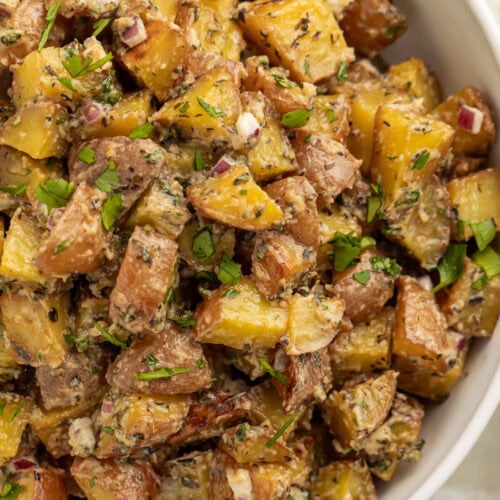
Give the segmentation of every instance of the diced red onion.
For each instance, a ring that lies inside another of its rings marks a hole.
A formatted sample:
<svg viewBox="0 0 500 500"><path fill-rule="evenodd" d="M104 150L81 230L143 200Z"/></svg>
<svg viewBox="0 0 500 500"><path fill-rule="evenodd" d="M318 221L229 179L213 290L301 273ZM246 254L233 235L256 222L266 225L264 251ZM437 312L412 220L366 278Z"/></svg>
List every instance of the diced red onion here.
<svg viewBox="0 0 500 500"><path fill-rule="evenodd" d="M230 157L226 155L223 155L214 166L213 171L214 174L221 174L227 171L233 166L235 165L235 161Z"/></svg>
<svg viewBox="0 0 500 500"><path fill-rule="evenodd" d="M0 18L6 17L10 17L12 14L12 10L6 6L0 6Z"/></svg>
<svg viewBox="0 0 500 500"><path fill-rule="evenodd" d="M148 37L148 35L143 22L140 17L134 17L134 23L122 33L121 38L124 44L125 44L130 48L134 47L146 40Z"/></svg>
<svg viewBox="0 0 500 500"><path fill-rule="evenodd" d="M61 218L65 211L65 208L56 208L51 211L51 212L48 218L47 227L51 230L55 227L57 223Z"/></svg>
<svg viewBox="0 0 500 500"><path fill-rule="evenodd" d="M462 105L459 111L458 116L458 126L463 129L473 134L477 134L481 129L484 117L484 113L477 108L465 105Z"/></svg>
<svg viewBox="0 0 500 500"><path fill-rule="evenodd" d="M260 133L260 124L252 113L248 112L242 112L238 118L236 124L236 128L238 135L242 138L244 142L248 142L250 139L258 137Z"/></svg>
<svg viewBox="0 0 500 500"><path fill-rule="evenodd" d="M111 414L113 411L113 405L111 402L104 400L102 404L101 411L102 414Z"/></svg>
<svg viewBox="0 0 500 500"><path fill-rule="evenodd" d="M36 461L30 457L19 457L12 459L11 464L15 471L26 470L35 467L38 465Z"/></svg>
<svg viewBox="0 0 500 500"><path fill-rule="evenodd" d="M84 118L87 123L92 123L96 121L102 117L103 113L103 109L100 103L93 101L84 106L81 111Z"/></svg>

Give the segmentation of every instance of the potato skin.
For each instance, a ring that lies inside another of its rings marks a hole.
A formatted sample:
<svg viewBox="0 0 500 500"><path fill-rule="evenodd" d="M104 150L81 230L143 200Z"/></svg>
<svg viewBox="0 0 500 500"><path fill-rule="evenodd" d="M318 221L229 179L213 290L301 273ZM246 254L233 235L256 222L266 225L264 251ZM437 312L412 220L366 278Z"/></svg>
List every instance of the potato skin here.
<svg viewBox="0 0 500 500"><path fill-rule="evenodd" d="M382 271L373 271L370 258L383 255L380 251L372 249L367 249L361 253L360 261L339 274L335 275L332 289L332 293L336 296L344 299L345 303L345 315L349 317L353 323L357 323L368 320L373 317L381 311L388 300L392 297L394 290L395 279L390 275ZM368 270L370 273L370 278L366 286L353 279L353 274Z"/></svg>
<svg viewBox="0 0 500 500"><path fill-rule="evenodd" d="M177 257L177 244L168 238L154 231L149 231L137 226L129 240L124 258L122 262L115 286L110 296L110 319L116 324L134 333L139 333L145 331L161 331L165 318L165 309L164 298L172 280Z"/></svg>
<svg viewBox="0 0 500 500"><path fill-rule="evenodd" d="M56 277L65 277L71 274L85 274L98 268L104 262L104 254L108 241L108 235L101 222L101 210L106 196L102 191L83 182L76 189L66 208L47 238L41 244L36 259L36 264L41 271L48 275ZM69 240L69 245L61 251L56 251L58 245Z"/></svg>
<svg viewBox="0 0 500 500"><path fill-rule="evenodd" d="M25 495L33 494L32 498L38 500L42 500L63 499L67 498L67 490L65 478L66 471L50 467L37 467L23 473L24 474L15 482L26 490L20 495L20 499L25 498Z"/></svg>
<svg viewBox="0 0 500 500"><path fill-rule="evenodd" d="M209 367L200 345L192 341L189 336L172 329L154 335L150 335L136 341L128 348L118 355L108 370L106 377L108 383L124 392L151 394L185 394L208 388L212 383ZM135 378L134 373L142 373L162 368L163 367L178 367L189 368L191 372L178 374L168 379L158 379L147 381L139 381ZM158 361L148 369L147 357L152 354ZM205 366L200 368L199 364Z"/></svg>
<svg viewBox="0 0 500 500"><path fill-rule="evenodd" d="M93 458L75 458L70 470L72 475L84 492L89 500L100 500L104 498L115 498L119 500L127 500L133 498L137 500L149 500L158 494L160 486L159 480L150 464L146 462L134 461L119 461L114 459L100 460ZM91 483L95 483L92 488Z"/></svg>

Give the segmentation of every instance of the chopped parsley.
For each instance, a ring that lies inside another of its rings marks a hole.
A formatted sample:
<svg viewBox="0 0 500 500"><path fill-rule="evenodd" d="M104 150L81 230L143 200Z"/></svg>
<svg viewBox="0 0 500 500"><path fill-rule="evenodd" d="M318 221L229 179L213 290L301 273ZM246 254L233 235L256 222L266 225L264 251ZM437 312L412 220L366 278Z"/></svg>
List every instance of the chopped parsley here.
<svg viewBox="0 0 500 500"><path fill-rule="evenodd" d="M195 152L192 164L192 168L197 171L201 171L205 168L205 164L201 154L201 151L199 149L195 149Z"/></svg>
<svg viewBox="0 0 500 500"><path fill-rule="evenodd" d="M266 448L270 447L279 439L295 420L295 416L293 416L288 419L285 422L270 440L265 443Z"/></svg>
<svg viewBox="0 0 500 500"><path fill-rule="evenodd" d="M244 440L246 436L246 424L244 423L242 423L238 428L235 434L235 439L239 442L245 441Z"/></svg>
<svg viewBox="0 0 500 500"><path fill-rule="evenodd" d="M75 341L78 336L77 334L63 334L63 337L65 341L68 345L72 345L75 344Z"/></svg>
<svg viewBox="0 0 500 500"><path fill-rule="evenodd" d="M92 36L96 37L108 26L112 19L108 18L101 18L103 19L98 19L93 25L93 26L94 32L93 30Z"/></svg>
<svg viewBox="0 0 500 500"><path fill-rule="evenodd" d="M472 256L472 260L478 265L482 268L485 273L488 280L492 279L496 275L500 274L500 255L494 250L489 246L482 251L478 251Z"/></svg>
<svg viewBox="0 0 500 500"><path fill-rule="evenodd" d="M196 257L200 262L204 262L208 260L215 252L215 246L212 238L212 234L210 228L204 228L199 231L193 239L192 246L192 250Z"/></svg>
<svg viewBox="0 0 500 500"><path fill-rule="evenodd" d="M375 245L376 243L374 239L370 237L356 237L353 232L346 234L337 231L332 241L334 246L333 261L335 270L341 272L348 268L359 256L364 249Z"/></svg>
<svg viewBox="0 0 500 500"><path fill-rule="evenodd" d="M434 293L451 284L462 277L464 268L464 261L466 254L466 243L459 243L457 244L451 244L447 249L437 267L440 278L440 283L431 290Z"/></svg>
<svg viewBox="0 0 500 500"><path fill-rule="evenodd" d="M113 345L123 348L124 348L128 347L126 343L118 339L108 331L105 329L96 324L95 325L96 328L99 332L107 341Z"/></svg>
<svg viewBox="0 0 500 500"><path fill-rule="evenodd" d="M58 81L72 91L76 91L74 87L70 78L66 77L61 77L57 78Z"/></svg>
<svg viewBox="0 0 500 500"><path fill-rule="evenodd" d="M367 223L371 223L377 215L380 219L381 217L380 209L382 206L382 202L383 190L382 186L378 183L374 184L369 184L374 194L367 198Z"/></svg>
<svg viewBox="0 0 500 500"><path fill-rule="evenodd" d="M222 117L224 116L224 112L219 108L211 105L198 96L197 100L199 104L202 108L209 116L214 117Z"/></svg>
<svg viewBox="0 0 500 500"><path fill-rule="evenodd" d="M217 273L217 277L222 284L229 285L235 285L241 281L241 272L239 266L224 253L223 253L221 261L219 266L219 270Z"/></svg>
<svg viewBox="0 0 500 500"><path fill-rule="evenodd" d="M102 222L104 227L108 231L112 228L116 220L117 216L121 209L123 201L123 198L121 194L114 194L106 200L103 206L101 213Z"/></svg>
<svg viewBox="0 0 500 500"><path fill-rule="evenodd" d="M112 427L107 426L103 426L101 430L109 435L114 435L114 428Z"/></svg>
<svg viewBox="0 0 500 500"><path fill-rule="evenodd" d="M0 186L0 191L1 191L17 196L24 194L28 185L24 184L25 183L14 186Z"/></svg>
<svg viewBox="0 0 500 500"><path fill-rule="evenodd" d="M105 64L113 59L113 55L110 53L108 53L103 57L94 62L90 57L83 57L74 53L62 61L64 67L73 78L76 78L88 74L105 65Z"/></svg>
<svg viewBox="0 0 500 500"><path fill-rule="evenodd" d="M282 88L288 89L295 88L299 88L298 84L290 80L286 77L282 75L276 74L272 74L273 77L277 85Z"/></svg>
<svg viewBox="0 0 500 500"><path fill-rule="evenodd" d="M152 123L146 122L141 125L137 127L129 134L129 138L134 139L145 139L149 138L154 129L154 125Z"/></svg>
<svg viewBox="0 0 500 500"><path fill-rule="evenodd" d="M158 363L158 360L153 353L149 353L146 359L146 362L148 366L153 366Z"/></svg>
<svg viewBox="0 0 500 500"><path fill-rule="evenodd" d="M310 118L313 110L304 109L300 109L294 111L288 112L283 115L281 119L281 124L288 127L297 128L306 125Z"/></svg>
<svg viewBox="0 0 500 500"><path fill-rule="evenodd" d="M263 370L263 372L268 374L272 377L279 381L284 385L288 385L288 381L285 374L275 371L273 367L270 365L268 361L262 358L259 358L259 362Z"/></svg>
<svg viewBox="0 0 500 500"><path fill-rule="evenodd" d="M168 317L167 319L182 327L190 327L196 325L196 319L190 316L185 316L181 317Z"/></svg>
<svg viewBox="0 0 500 500"><path fill-rule="evenodd" d="M25 405L25 401L21 401L16 407L13 411L9 416L7 420L8 422L12 422L20 412L21 412Z"/></svg>
<svg viewBox="0 0 500 500"><path fill-rule="evenodd" d="M5 410L6 403L5 401L0 401L0 417L3 416L4 408Z"/></svg>
<svg viewBox="0 0 500 500"><path fill-rule="evenodd" d="M52 252L54 255L59 253L63 251L69 247L71 243L72 242L68 239L66 239L54 247Z"/></svg>
<svg viewBox="0 0 500 500"><path fill-rule="evenodd" d="M94 150L87 146L85 146L77 153L77 158L81 161L89 165L95 163L96 159L96 154Z"/></svg>
<svg viewBox="0 0 500 500"><path fill-rule="evenodd" d="M231 299L236 297L240 292L237 290L233 288L231 288L227 290L220 296L223 298L229 298Z"/></svg>
<svg viewBox="0 0 500 500"><path fill-rule="evenodd" d="M475 240L479 250L482 251L492 242L495 237L496 233L496 227L495 223L493 219L488 219L475 223L470 223L470 226L474 235Z"/></svg>
<svg viewBox="0 0 500 500"><path fill-rule="evenodd" d="M135 373L134 375L137 380L142 381L146 381L158 379L167 379L179 374L192 372L187 368L169 368L165 367L154 371L143 373Z"/></svg>
<svg viewBox="0 0 500 500"><path fill-rule="evenodd" d="M40 52L48 41L48 37L57 17L59 11L62 5L63 0L59 0L59 1L55 3L48 8L45 23L44 29L40 38L37 50Z"/></svg>
<svg viewBox="0 0 500 500"><path fill-rule="evenodd" d="M338 70L337 75L339 82L343 83L348 80L346 79L348 78L347 65L346 61L342 61L339 66Z"/></svg>
<svg viewBox="0 0 500 500"><path fill-rule="evenodd" d="M120 178L120 173L115 170L116 167L113 162L109 162L107 169L95 180L95 185L102 191L106 193L111 193L118 185ZM110 165L114 166L114 168L110 168Z"/></svg>
<svg viewBox="0 0 500 500"><path fill-rule="evenodd" d="M366 286L370 279L370 272L369 270L365 270L363 271L357 272L352 274L353 279L364 286Z"/></svg>
<svg viewBox="0 0 500 500"><path fill-rule="evenodd" d="M197 359L196 362L197 367L201 369L204 369L206 366L206 362L202 359Z"/></svg>
<svg viewBox="0 0 500 500"><path fill-rule="evenodd" d="M410 168L410 170L419 170L423 169L430 157L430 152L426 150L424 150L419 153L416 154L412 160L413 162Z"/></svg>
<svg viewBox="0 0 500 500"><path fill-rule="evenodd" d="M74 182L68 182L64 179L60 178L61 179L49 179L45 182L40 183L36 190L36 195L38 200L46 205L49 215L53 208L57 208L66 206L72 196L74 189Z"/></svg>
<svg viewBox="0 0 500 500"><path fill-rule="evenodd" d="M378 256L370 257L370 262L374 271L381 271L385 272L395 278L397 277L400 271L400 267L397 262L394 258Z"/></svg>
<svg viewBox="0 0 500 500"><path fill-rule="evenodd" d="M310 71L310 67L309 62L306 57L306 60L305 58L303 66L304 70L304 73L306 76L311 77Z"/></svg>
<svg viewBox="0 0 500 500"><path fill-rule="evenodd" d="M7 500L11 500L16 498L24 491L23 487L15 483L11 483L7 481L3 485L2 489L0 492L0 499Z"/></svg>

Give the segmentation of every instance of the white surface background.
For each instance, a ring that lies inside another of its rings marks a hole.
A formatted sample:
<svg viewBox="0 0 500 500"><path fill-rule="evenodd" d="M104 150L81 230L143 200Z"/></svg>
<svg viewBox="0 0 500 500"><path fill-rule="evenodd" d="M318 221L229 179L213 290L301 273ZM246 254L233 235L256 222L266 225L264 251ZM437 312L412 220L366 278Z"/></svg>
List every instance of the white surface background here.
<svg viewBox="0 0 500 500"><path fill-rule="evenodd" d="M462 464L444 486L433 496L432 500L500 500L500 408L498 408L494 416L476 444ZM487 0L496 14L497 23L500 30L500 0Z"/></svg>

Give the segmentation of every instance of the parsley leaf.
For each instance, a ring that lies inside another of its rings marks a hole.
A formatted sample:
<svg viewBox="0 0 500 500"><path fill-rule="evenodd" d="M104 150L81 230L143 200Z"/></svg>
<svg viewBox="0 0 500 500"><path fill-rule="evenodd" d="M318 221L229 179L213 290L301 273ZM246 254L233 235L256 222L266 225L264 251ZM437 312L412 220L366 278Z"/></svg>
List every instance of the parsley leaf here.
<svg viewBox="0 0 500 500"><path fill-rule="evenodd" d="M192 250L196 257L200 262L204 262L208 260L215 252L215 246L212 238L212 234L210 228L204 228L198 232L193 239L192 246Z"/></svg>
<svg viewBox="0 0 500 500"><path fill-rule="evenodd" d="M282 88L288 89L295 88L299 88L298 84L290 80L286 77L282 75L278 74L272 74L273 77L277 85Z"/></svg>
<svg viewBox="0 0 500 500"><path fill-rule="evenodd" d="M158 360L153 353L149 353L146 359L147 365L150 366L154 366L157 362L158 364Z"/></svg>
<svg viewBox="0 0 500 500"><path fill-rule="evenodd" d="M66 239L54 247L52 252L54 255L59 253L61 252L70 246L71 242L69 239Z"/></svg>
<svg viewBox="0 0 500 500"><path fill-rule="evenodd" d="M242 442L245 438L246 434L246 424L244 423L242 423L238 428L235 434L235 438L238 442Z"/></svg>
<svg viewBox="0 0 500 500"><path fill-rule="evenodd" d="M440 280L440 284L433 288L432 291L434 293L449 285L458 279L463 275L464 265L464 260L466 253L466 244L462 243L457 244L451 244L447 249L437 267L439 272Z"/></svg>
<svg viewBox="0 0 500 500"><path fill-rule="evenodd" d="M371 246L374 246L376 243L374 239L370 237L356 237L353 232L346 234L337 231L332 241L334 248L333 258L334 264L334 269L337 271L343 271L349 267L359 256L364 249Z"/></svg>
<svg viewBox="0 0 500 500"><path fill-rule="evenodd" d="M348 76L347 69L347 65L346 61L342 61L339 66L337 75L339 82L343 83L347 80Z"/></svg>
<svg viewBox="0 0 500 500"><path fill-rule="evenodd" d="M74 190L74 182L68 182L64 179L49 179L45 182L41 182L36 190L37 199L42 203L46 204L49 215L53 208L64 207L69 201Z"/></svg>
<svg viewBox="0 0 500 500"><path fill-rule="evenodd" d="M143 373L134 373L135 378L140 381L146 381L158 379L163 379L163 378L167 379L179 374L192 372L187 368L169 368L165 367L154 371Z"/></svg>
<svg viewBox="0 0 500 500"><path fill-rule="evenodd" d="M124 342L118 339L108 331L105 329L96 324L95 323L95 327L104 338L110 343L114 345L122 348L126 348L127 344Z"/></svg>
<svg viewBox="0 0 500 500"><path fill-rule="evenodd" d="M304 74L309 77L311 77L310 71L310 67L309 62L306 58L304 61L303 67L304 69Z"/></svg>
<svg viewBox="0 0 500 500"><path fill-rule="evenodd" d="M366 286L369 281L371 276L369 270L365 270L363 271L357 272L352 274L353 279L364 286Z"/></svg>
<svg viewBox="0 0 500 500"><path fill-rule="evenodd" d="M487 274L482 274L482 276L477 280L471 284L471 288L479 291L483 289L487 284L489 280L488 279L486 275Z"/></svg>
<svg viewBox="0 0 500 500"><path fill-rule="evenodd" d="M47 42L51 30L54 24L59 11L62 5L63 0L59 0L59 1L52 5L48 8L45 23L44 29L40 38L37 50L40 52L43 48Z"/></svg>
<svg viewBox="0 0 500 500"><path fill-rule="evenodd" d="M472 256L472 260L482 268L485 273L488 280L492 279L496 275L500 274L500 255L497 253L490 247L486 247L483 251L478 251Z"/></svg>
<svg viewBox="0 0 500 500"><path fill-rule="evenodd" d="M367 223L371 223L379 212L382 205L382 198L379 196L369 196L367 199L367 216L366 221Z"/></svg>
<svg viewBox="0 0 500 500"><path fill-rule="evenodd" d="M77 334L63 334L63 337L65 341L68 345L73 345L78 336Z"/></svg>
<svg viewBox="0 0 500 500"><path fill-rule="evenodd" d="M272 366L270 365L268 361L262 358L259 358L259 362L263 370L263 372L268 374L272 377L276 379L285 385L288 385L288 381L285 374L284 374L280 372L276 372Z"/></svg>
<svg viewBox="0 0 500 500"><path fill-rule="evenodd" d="M197 359L196 362L197 367L201 369L204 369L206 366L206 362L202 359Z"/></svg>
<svg viewBox="0 0 500 500"><path fill-rule="evenodd" d="M229 285L235 285L241 281L241 272L239 266L224 253L223 253L221 261L219 266L219 270L217 273L217 277L222 284Z"/></svg>
<svg viewBox="0 0 500 500"><path fill-rule="evenodd" d="M199 149L195 149L195 153L194 158L192 164L192 168L197 171L201 171L205 168L205 164L201 154L201 151Z"/></svg>
<svg viewBox="0 0 500 500"><path fill-rule="evenodd" d="M301 109L289 112L288 112L283 115L281 119L281 124L285 126L294 128L301 127L307 124L312 114L312 110L304 109Z"/></svg>
<svg viewBox="0 0 500 500"><path fill-rule="evenodd" d="M154 125L151 123L147 122L137 127L129 134L129 138L134 139L145 139L149 138L154 129Z"/></svg>
<svg viewBox="0 0 500 500"><path fill-rule="evenodd" d="M223 111L219 108L211 105L198 96L197 100L199 104L202 108L209 116L214 117L222 117L225 115Z"/></svg>
<svg viewBox="0 0 500 500"><path fill-rule="evenodd" d="M414 170L415 169L419 170L423 169L430 157L430 152L426 150L424 150L414 156L412 167L411 165L410 170Z"/></svg>
<svg viewBox="0 0 500 500"><path fill-rule="evenodd" d="M0 186L0 191L2 191L16 196L24 194L26 190L27 186L25 183L15 186Z"/></svg>
<svg viewBox="0 0 500 500"><path fill-rule="evenodd" d="M231 299L236 297L240 292L237 290L233 288L231 288L227 290L221 295L221 298L227 298Z"/></svg>
<svg viewBox="0 0 500 500"><path fill-rule="evenodd" d="M493 219L488 219L475 223L470 223L470 226L474 235L477 246L480 251L484 250L493 240L496 234L496 228L495 223Z"/></svg>
<svg viewBox="0 0 500 500"><path fill-rule="evenodd" d="M72 91L75 91L75 89L73 85L72 86L72 81L67 77L61 77L56 79L58 80L58 81Z"/></svg>
<svg viewBox="0 0 500 500"><path fill-rule="evenodd" d="M395 259L389 257L375 256L370 258L371 265L373 270L377 271L381 271L385 272L395 278L397 277L400 271L400 267Z"/></svg>
<svg viewBox="0 0 500 500"><path fill-rule="evenodd" d="M3 485L2 489L0 492L0 499L7 500L12 500L18 497L20 493L24 491L24 488L19 485L15 483L11 483L6 481Z"/></svg>
<svg viewBox="0 0 500 500"><path fill-rule="evenodd" d="M74 53L62 61L64 67L73 78L79 77L92 72L101 67L113 59L113 55L110 53L108 53L103 57L94 62L92 60L90 57L83 57Z"/></svg>
<svg viewBox="0 0 500 500"><path fill-rule="evenodd" d="M21 401L16 407L13 411L9 416L7 420L9 421L7 422L12 422L21 411L24 407L25 405L24 401Z"/></svg>
<svg viewBox="0 0 500 500"><path fill-rule="evenodd" d="M168 320L173 322L182 327L188 327L196 325L196 319L192 317L188 316L185 316L181 317L167 317Z"/></svg>
<svg viewBox="0 0 500 500"><path fill-rule="evenodd" d="M119 182L120 177L120 173L115 170L111 170L108 165L108 167L95 181L95 185L102 191L106 193L111 193L117 186Z"/></svg>
<svg viewBox="0 0 500 500"><path fill-rule="evenodd" d="M95 163L96 159L96 154L94 150L87 146L85 146L77 153L77 158L81 161L89 165Z"/></svg>
<svg viewBox="0 0 500 500"><path fill-rule="evenodd" d="M121 194L114 194L109 198L108 198L104 204L101 212L101 216L103 225L108 232L111 229L115 222L118 214L122 206L123 199Z"/></svg>
<svg viewBox="0 0 500 500"><path fill-rule="evenodd" d="M295 416L293 416L288 419L285 422L270 440L265 443L266 448L268 448L272 446L284 433L289 426L294 422L295 418Z"/></svg>
<svg viewBox="0 0 500 500"><path fill-rule="evenodd" d="M103 19L98 19L93 25L93 26L94 32L93 30L92 36L96 37L108 26L112 19L108 18L101 18Z"/></svg>

